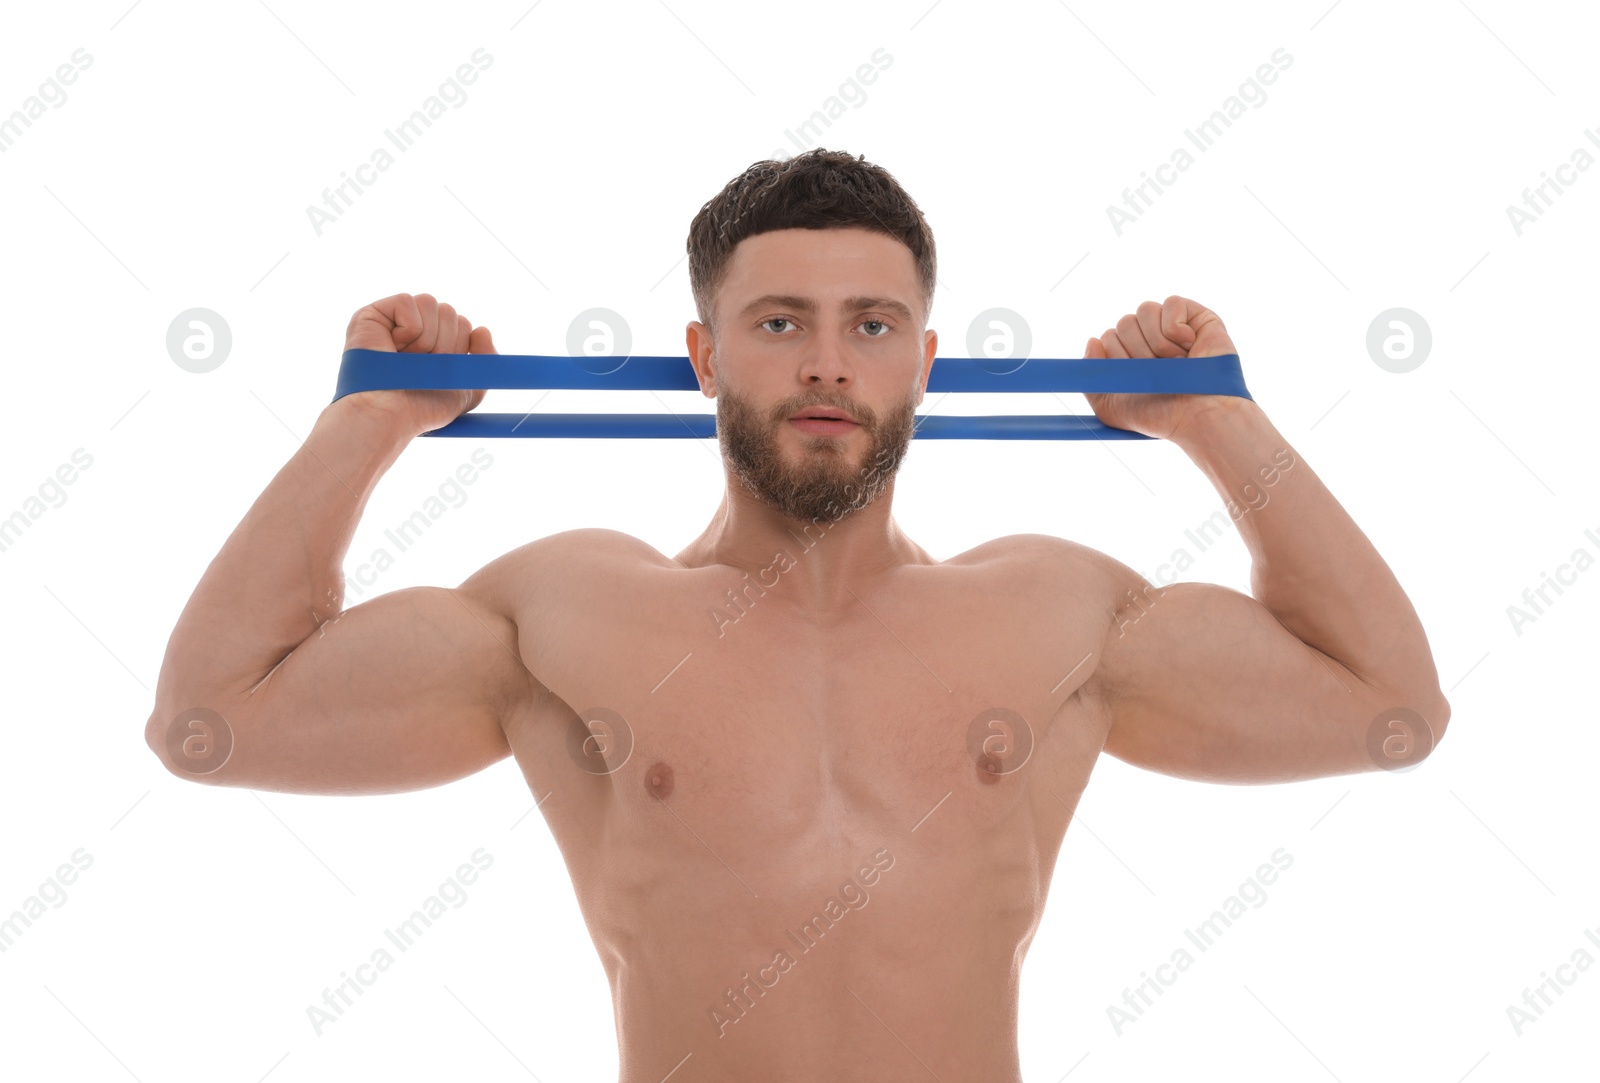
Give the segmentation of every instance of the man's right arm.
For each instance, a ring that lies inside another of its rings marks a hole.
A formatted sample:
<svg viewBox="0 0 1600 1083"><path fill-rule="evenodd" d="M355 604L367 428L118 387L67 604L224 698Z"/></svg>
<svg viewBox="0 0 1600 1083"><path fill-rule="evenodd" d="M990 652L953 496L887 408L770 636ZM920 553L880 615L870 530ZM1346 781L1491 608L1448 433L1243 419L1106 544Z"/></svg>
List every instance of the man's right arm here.
<svg viewBox="0 0 1600 1083"><path fill-rule="evenodd" d="M455 589L423 587L394 590L344 611L342 561L375 484L416 434L396 413L365 404L357 394L326 406L307 440L265 489L205 572L170 637L146 731L147 743L174 775L215 784L307 793L388 793L435 786L481 770L510 753L501 722L509 705L540 686L519 655L516 625L501 608L494 562ZM204 739L205 725L189 722L198 707L221 717L225 733ZM231 750L222 766L211 771L206 744L231 739Z"/></svg>

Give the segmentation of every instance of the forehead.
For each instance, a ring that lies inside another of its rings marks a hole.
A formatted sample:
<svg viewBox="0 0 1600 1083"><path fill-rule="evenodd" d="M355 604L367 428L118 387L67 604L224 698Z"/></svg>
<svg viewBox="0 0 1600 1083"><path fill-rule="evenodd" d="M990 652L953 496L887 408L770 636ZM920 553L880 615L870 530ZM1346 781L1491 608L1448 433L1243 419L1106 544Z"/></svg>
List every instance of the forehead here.
<svg viewBox="0 0 1600 1083"><path fill-rule="evenodd" d="M772 231L745 238L735 248L729 261L723 290L731 294L763 292L770 289L806 291L820 297L855 293L870 288L894 288L905 293L909 304L919 295L917 271L910 249L901 241L884 233L854 227L834 229L788 229Z"/></svg>

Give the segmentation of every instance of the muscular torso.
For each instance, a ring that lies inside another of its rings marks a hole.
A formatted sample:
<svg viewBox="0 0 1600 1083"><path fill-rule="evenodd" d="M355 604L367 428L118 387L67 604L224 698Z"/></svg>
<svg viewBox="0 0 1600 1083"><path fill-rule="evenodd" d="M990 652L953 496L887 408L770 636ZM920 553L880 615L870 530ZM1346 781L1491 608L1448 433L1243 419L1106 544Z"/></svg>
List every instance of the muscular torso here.
<svg viewBox="0 0 1600 1083"><path fill-rule="evenodd" d="M1092 586L1071 590L1072 575L1027 539L1001 539L946 562L898 566L854 585L849 604L825 615L806 607L776 567L762 578L725 565L688 566L622 534L595 531L586 556L558 568L533 568L507 601L523 661L543 687L510 714L506 737L562 852L613 991L623 1082L772 1080L1017 1081L1016 1016L1021 963L1040 918L1061 838L1106 736L1106 712L1084 687L1103 645L1111 612Z"/></svg>

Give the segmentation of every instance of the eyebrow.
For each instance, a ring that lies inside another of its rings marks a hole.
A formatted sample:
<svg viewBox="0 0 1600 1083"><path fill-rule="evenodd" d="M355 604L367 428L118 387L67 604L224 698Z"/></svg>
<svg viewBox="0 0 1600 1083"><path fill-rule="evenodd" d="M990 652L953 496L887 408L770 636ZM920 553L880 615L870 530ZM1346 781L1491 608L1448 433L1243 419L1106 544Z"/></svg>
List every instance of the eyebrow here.
<svg viewBox="0 0 1600 1083"><path fill-rule="evenodd" d="M762 308L773 307L788 308L810 314L815 312L817 307L809 298L793 295L767 294L753 300L740 311L739 317L745 317ZM861 296L843 299L839 306L839 312L846 313L876 308L889 310L909 322L914 318L911 309L900 301L888 298Z"/></svg>

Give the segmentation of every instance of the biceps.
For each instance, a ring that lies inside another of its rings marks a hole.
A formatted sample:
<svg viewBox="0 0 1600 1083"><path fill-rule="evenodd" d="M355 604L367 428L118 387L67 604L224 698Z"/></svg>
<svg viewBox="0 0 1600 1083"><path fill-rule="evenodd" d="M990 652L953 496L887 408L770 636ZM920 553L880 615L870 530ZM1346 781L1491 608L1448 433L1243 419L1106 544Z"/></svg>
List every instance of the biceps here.
<svg viewBox="0 0 1600 1083"><path fill-rule="evenodd" d="M504 757L509 751L499 719L523 668L515 653L515 630L464 591L419 586L385 594L345 611L296 648L237 709L230 725L235 746L227 763L210 782L309 793L390 793L435 786L470 774Z"/></svg>
<svg viewBox="0 0 1600 1083"><path fill-rule="evenodd" d="M1266 608L1247 595L1218 585L1186 583L1147 591L1119 612L1110 630L1099 676L1113 715L1105 749L1129 763L1181 777L1218 782L1276 782L1354 772L1374 767L1364 748L1365 725L1380 709L1374 691L1346 668L1293 636Z"/></svg>

